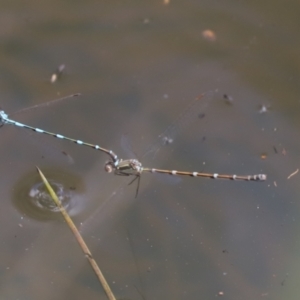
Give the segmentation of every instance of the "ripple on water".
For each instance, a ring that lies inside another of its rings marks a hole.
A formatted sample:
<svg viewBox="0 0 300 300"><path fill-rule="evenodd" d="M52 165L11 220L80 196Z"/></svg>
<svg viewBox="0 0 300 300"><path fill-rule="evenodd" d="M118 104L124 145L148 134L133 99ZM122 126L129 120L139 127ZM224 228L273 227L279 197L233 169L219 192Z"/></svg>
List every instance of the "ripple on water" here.
<svg viewBox="0 0 300 300"><path fill-rule="evenodd" d="M37 171L34 170L23 175L13 188L13 202L16 208L23 214L31 218L42 221L60 218L61 216L59 209L55 204L48 192ZM52 169L44 169L43 167L42 171L51 185L65 209L71 216L75 216L81 213L85 209L83 199L84 187L82 179L78 176L64 170L54 168Z"/></svg>

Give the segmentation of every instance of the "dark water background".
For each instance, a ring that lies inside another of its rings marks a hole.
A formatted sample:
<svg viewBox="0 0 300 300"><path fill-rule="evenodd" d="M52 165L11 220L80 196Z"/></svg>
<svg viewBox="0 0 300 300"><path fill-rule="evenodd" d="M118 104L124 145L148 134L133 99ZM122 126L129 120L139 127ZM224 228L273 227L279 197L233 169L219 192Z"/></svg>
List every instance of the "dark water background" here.
<svg viewBox="0 0 300 300"><path fill-rule="evenodd" d="M286 178L299 167L299 90L299 8L299 1L171 1L167 5L160 0L147 3L139 1L2 1L0 5L0 77L1 107L9 112L77 92L83 93L80 99L64 101L58 105L34 110L15 118L29 124L95 143L113 150L126 159L126 152L121 146L122 135L127 137L136 156L141 157L147 148L167 126L173 122L195 97L208 90L216 91L202 119L198 119L155 156L145 156L142 161L145 166L208 172L245 174L266 173L269 181L263 183L222 181L188 177L173 183L150 174L143 175L138 199L134 198L136 186L126 186L127 179L107 174L102 170L107 157L101 153L51 138L38 138L11 126L1 128L0 164L1 168L0 253L0 299L107 299L102 289L70 231L61 218L38 218L28 212L26 190L36 178L35 165L39 166L54 180L61 182L74 191L74 200L70 212L118 299L214 299L223 293L222 299L298 299L300 270L299 174ZM60 64L66 64L65 72L58 82L50 84L50 76ZM209 29L215 33L215 41L204 38L203 31ZM69 164L61 149L73 156L74 164ZM225 103L223 94L233 97L232 106ZM261 104L270 109L265 113L259 113Z"/></svg>

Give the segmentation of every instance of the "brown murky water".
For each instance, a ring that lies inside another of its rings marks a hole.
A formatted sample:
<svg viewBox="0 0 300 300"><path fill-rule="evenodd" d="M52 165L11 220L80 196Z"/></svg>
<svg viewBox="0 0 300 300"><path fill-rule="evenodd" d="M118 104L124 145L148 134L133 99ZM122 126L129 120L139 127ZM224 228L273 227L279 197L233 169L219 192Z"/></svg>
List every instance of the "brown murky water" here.
<svg viewBox="0 0 300 300"><path fill-rule="evenodd" d="M15 118L28 124L100 145L113 150L121 157L128 158L128 152L121 147L122 136L126 136L134 152L145 166L209 172L247 174L268 173L268 181L263 183L208 180L188 177L175 182L148 173L142 176L139 194L135 200L135 185L127 186L128 179L105 173L103 167L107 157L102 153L49 137L36 137L11 126L1 128L0 164L1 168L0 254L0 299L107 299L70 231L62 219L43 207L47 199L38 203L43 213L35 208L27 193L40 187L34 166L40 167L68 198L70 212L118 299L214 299L218 296L224 299L298 299L299 221L299 173L289 179L289 175L298 169L299 86L298 82L299 6L297 2L272 1L251 3L200 1L161 1L146 3L134 1L110 2L9 2L1 4L0 32L1 40L1 107L9 112L77 92L83 93L80 99L65 101L57 105L32 110ZM216 93L201 116L155 155L143 156L147 148L198 95L210 89ZM52 73L64 63L65 68L60 79L51 84ZM72 164L62 150L72 157Z"/></svg>

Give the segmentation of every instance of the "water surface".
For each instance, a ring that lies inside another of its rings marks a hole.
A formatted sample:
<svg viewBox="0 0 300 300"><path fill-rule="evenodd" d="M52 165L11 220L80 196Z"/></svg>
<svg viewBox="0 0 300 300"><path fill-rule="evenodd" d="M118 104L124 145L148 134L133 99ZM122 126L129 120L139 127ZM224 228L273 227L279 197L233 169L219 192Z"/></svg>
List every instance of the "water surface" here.
<svg viewBox="0 0 300 300"><path fill-rule="evenodd" d="M104 173L103 167L108 158L99 152L51 138L34 140L22 131L8 126L1 128L1 185L2 206L0 219L1 231L0 296L4 299L105 299L105 295L71 233L62 219L38 220L15 206L13 199L20 180L33 172L36 166L57 171L57 178L64 172L79 177L85 188L78 212L74 215L75 221L118 298L139 299L214 299L219 295L226 299L256 299L266 297L272 299L298 299L299 219L298 201L299 189L297 182L299 175L286 179L298 166L299 87L298 83L299 7L297 2L270 1L246 3L205 1L171 2L166 6L163 1L147 4L135 1L100 3L96 1L80 2L2 2L1 7L1 107L10 112L79 91L83 97L51 107L37 109L16 118L29 124L107 147L126 159L126 152L121 146L122 136L127 136L133 150L145 166L183 170L244 174L266 173L269 181L262 183L207 180L187 177L173 185L150 174L143 174L139 195L135 200L135 186L126 186L127 179ZM216 92L203 117L196 120L155 156L143 156L148 147L199 94L211 90ZM51 75L61 63L67 66L59 81L50 84ZM70 164L61 153L61 149L71 155L74 163ZM215 35L214 40L203 35L205 29ZM262 104L269 108L266 113L259 113ZM223 94L233 100L229 106Z"/></svg>

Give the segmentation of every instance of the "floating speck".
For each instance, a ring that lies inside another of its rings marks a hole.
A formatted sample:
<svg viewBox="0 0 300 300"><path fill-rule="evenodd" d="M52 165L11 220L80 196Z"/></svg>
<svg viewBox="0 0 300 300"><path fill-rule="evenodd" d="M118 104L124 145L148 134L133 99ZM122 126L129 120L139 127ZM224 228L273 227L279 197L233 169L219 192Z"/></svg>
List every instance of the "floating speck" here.
<svg viewBox="0 0 300 300"><path fill-rule="evenodd" d="M214 33L215 32L209 29L205 29L207 30L202 31L202 36L207 40L212 42L216 40L216 34Z"/></svg>

